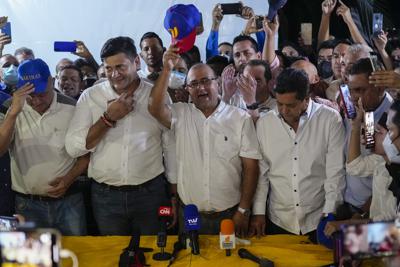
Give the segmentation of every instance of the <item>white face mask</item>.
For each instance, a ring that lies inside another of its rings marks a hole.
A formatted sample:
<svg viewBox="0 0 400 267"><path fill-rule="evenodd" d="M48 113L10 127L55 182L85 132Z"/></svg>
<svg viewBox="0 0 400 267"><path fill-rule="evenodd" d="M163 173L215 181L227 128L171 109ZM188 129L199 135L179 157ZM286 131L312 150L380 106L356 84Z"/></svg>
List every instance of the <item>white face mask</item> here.
<svg viewBox="0 0 400 267"><path fill-rule="evenodd" d="M13 65L10 65L10 66L6 68L2 68L3 77L3 81L7 84L12 85L16 85L18 81L18 78L17 67Z"/></svg>
<svg viewBox="0 0 400 267"><path fill-rule="evenodd" d="M185 82L186 76L186 74L176 71L172 71L172 72L169 79L169 83L168 87L172 89L181 89Z"/></svg>
<svg viewBox="0 0 400 267"><path fill-rule="evenodd" d="M395 163L400 164L400 157L399 152L396 146L395 146L390 138L389 133L388 133L385 138L382 145L383 145L383 148L387 157L391 163Z"/></svg>

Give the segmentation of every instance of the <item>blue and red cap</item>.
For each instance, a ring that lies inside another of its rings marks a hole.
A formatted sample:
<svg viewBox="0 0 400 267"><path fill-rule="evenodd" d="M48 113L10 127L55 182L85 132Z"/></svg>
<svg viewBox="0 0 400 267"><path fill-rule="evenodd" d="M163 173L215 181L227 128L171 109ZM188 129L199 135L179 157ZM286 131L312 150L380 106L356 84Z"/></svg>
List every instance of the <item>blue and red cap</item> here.
<svg viewBox="0 0 400 267"><path fill-rule="evenodd" d="M172 43L176 44L179 49L179 53L183 53L189 51L193 46L195 42L196 36L196 27L200 25L201 20L201 16L199 10L192 4L187 5L181 4L177 4L172 6L166 11L166 15L164 21L164 27L171 35L172 39Z"/></svg>
<svg viewBox="0 0 400 267"><path fill-rule="evenodd" d="M51 74L48 66L43 60L39 59L34 59L30 60L27 60L20 64L17 71L18 73L18 81L17 88L21 87L27 83L30 83L34 85L34 93L41 93L45 91L47 87L48 78Z"/></svg>

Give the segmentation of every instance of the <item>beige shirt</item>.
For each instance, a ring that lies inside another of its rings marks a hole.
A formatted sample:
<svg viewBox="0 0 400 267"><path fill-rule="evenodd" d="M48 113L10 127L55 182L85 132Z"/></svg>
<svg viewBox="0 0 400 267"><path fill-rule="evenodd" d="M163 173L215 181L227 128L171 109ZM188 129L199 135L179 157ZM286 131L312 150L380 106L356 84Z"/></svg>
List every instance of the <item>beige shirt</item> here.
<svg viewBox="0 0 400 267"><path fill-rule="evenodd" d="M177 183L179 196L185 204L195 204L200 211L222 211L239 204L241 194L242 168L241 157L255 159L260 159L259 145L257 139L254 124L250 116L243 110L226 104L221 101L214 113L207 118L192 104L176 103L171 106L172 112L172 128L175 132L176 140L177 167L178 179Z"/></svg>
<svg viewBox="0 0 400 267"><path fill-rule="evenodd" d="M42 195L46 195L50 187L48 183L56 178L65 175L72 168L75 163L75 159L68 155L65 148L65 136L75 108L75 100L60 94L55 93L51 104L48 110L42 115L33 110L31 106L25 104L23 110L17 117L14 135L10 148L12 185L12 189L18 192L26 194Z"/></svg>
<svg viewBox="0 0 400 267"><path fill-rule="evenodd" d="M175 161L174 148L175 150L174 138L170 136L170 131L157 122L148 112L148 103L152 85L142 80L139 86L134 92L134 110L118 121L115 128L111 128L97 145L91 150L86 150L86 140L89 129L103 114L106 110L108 101L118 98L119 96L113 89L108 81L96 85L84 91L78 101L75 112L66 137L66 147L69 154L75 157L91 152L91 157L87 175L98 182L116 186L141 184L155 177L164 172L163 152L171 157L166 156L168 165L172 168L167 170L167 176L171 179L175 176L171 171Z"/></svg>

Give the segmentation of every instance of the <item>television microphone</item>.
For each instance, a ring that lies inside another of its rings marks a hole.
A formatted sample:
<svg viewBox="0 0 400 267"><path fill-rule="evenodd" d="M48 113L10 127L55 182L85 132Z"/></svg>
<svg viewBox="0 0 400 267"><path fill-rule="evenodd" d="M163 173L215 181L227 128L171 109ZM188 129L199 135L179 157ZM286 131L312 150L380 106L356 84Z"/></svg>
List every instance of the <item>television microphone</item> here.
<svg viewBox="0 0 400 267"><path fill-rule="evenodd" d="M165 249L167 241L167 225L169 224L172 214L172 208L168 206L160 206L158 210L158 214L160 222L160 226L161 228L157 235L157 246L162 249L161 250L160 252L153 254L153 259L157 261L165 261L170 259L171 258L171 254L167 252L165 252Z"/></svg>
<svg viewBox="0 0 400 267"><path fill-rule="evenodd" d="M235 237L234 224L233 220L229 219L225 219L221 221L220 228L220 236L219 234L220 240L220 248L226 250L226 256L231 256L231 249L235 249L236 243Z"/></svg>
<svg viewBox="0 0 400 267"><path fill-rule="evenodd" d="M144 251L139 247L140 241L140 230L141 229L134 227L131 239L129 244L127 248L125 248L120 256L119 265L119 267L139 267L146 266Z"/></svg>
<svg viewBox="0 0 400 267"><path fill-rule="evenodd" d="M196 255L200 254L200 251L198 235L198 231L200 228L200 221L198 209L194 204L190 204L185 206L184 211L184 215L185 231L188 233L190 241L191 249L192 254Z"/></svg>
<svg viewBox="0 0 400 267"><path fill-rule="evenodd" d="M274 263L273 262L269 260L264 258L260 258L254 255L244 248L240 248L238 251L238 255L241 257L239 258L248 259L255 262L259 264L260 267L274 267Z"/></svg>

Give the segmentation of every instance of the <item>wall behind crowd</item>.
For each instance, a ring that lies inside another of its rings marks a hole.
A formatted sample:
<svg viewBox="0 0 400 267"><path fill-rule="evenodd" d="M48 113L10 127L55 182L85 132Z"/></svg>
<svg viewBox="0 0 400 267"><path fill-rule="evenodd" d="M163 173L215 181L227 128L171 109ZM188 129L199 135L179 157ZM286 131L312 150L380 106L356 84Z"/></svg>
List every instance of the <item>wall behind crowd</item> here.
<svg viewBox="0 0 400 267"><path fill-rule="evenodd" d="M171 6L178 3L188 4L192 3L203 13L204 33L197 38L196 43L205 59L205 45L211 27L212 19L211 15L213 7L218 3L229 3L238 1L226 0L183 0L179 1L155 0L146 1L140 0L55 0L1 0L0 6L1 16L7 16L12 25L12 43L4 48L4 53L13 53L15 49L24 46L33 49L36 57L43 58L49 65L54 75L56 62L63 57L76 58L69 53L53 52L53 41L64 41L83 40L96 59L100 61L99 55L103 43L109 38L122 35L130 36L135 40L138 50L140 37L147 31L153 31L159 34L166 46L170 45L170 36L163 26L163 22L166 10ZM232 41L234 37L242 31L244 26L244 20L235 16L225 16L220 27L220 41ZM266 14L268 10L268 0L246 0L244 4L253 8L256 14Z"/></svg>

